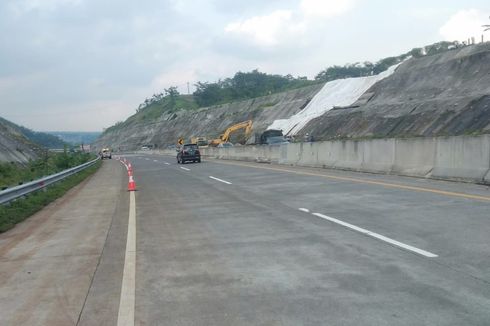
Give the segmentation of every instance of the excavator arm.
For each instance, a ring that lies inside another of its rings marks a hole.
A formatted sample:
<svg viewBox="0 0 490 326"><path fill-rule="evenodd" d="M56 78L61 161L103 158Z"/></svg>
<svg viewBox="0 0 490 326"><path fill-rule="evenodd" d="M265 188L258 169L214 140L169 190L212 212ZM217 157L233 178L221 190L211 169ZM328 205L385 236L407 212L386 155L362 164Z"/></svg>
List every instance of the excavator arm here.
<svg viewBox="0 0 490 326"><path fill-rule="evenodd" d="M250 134L252 126L252 120L246 120L248 121L241 122L232 126L228 128L225 132L220 138L225 142L229 141L230 135L234 132L241 129L245 129L245 132L247 136Z"/></svg>
<svg viewBox="0 0 490 326"><path fill-rule="evenodd" d="M228 142L230 138L230 135L234 132L241 129L245 129L245 134L247 138L250 134L252 129L253 121L251 120L246 120L248 121L241 122L231 126L231 127L227 128L226 130L219 138L212 140L211 145L216 146L222 143Z"/></svg>

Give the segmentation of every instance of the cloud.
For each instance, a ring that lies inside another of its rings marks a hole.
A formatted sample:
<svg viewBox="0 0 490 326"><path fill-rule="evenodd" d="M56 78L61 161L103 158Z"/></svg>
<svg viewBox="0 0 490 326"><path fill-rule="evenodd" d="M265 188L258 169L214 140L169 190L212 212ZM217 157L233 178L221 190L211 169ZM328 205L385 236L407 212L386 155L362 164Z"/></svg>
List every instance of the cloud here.
<svg viewBox="0 0 490 326"><path fill-rule="evenodd" d="M350 10L354 7L354 0L338 0L334 1L316 0L301 0L300 7L305 16L310 16L327 17L331 17L343 14Z"/></svg>
<svg viewBox="0 0 490 326"><path fill-rule="evenodd" d="M482 12L475 9L470 9L466 10L462 10L451 16L449 20L439 29L439 33L448 41L464 41L472 37L479 39L483 32L482 24L488 24L488 16Z"/></svg>
<svg viewBox="0 0 490 326"><path fill-rule="evenodd" d="M229 33L233 33L250 37L259 44L269 46L277 44L280 34L291 21L292 16L292 12L288 10L278 10L267 15L261 16L257 16L241 21L230 23L225 27L225 31Z"/></svg>
<svg viewBox="0 0 490 326"><path fill-rule="evenodd" d="M72 6L81 4L81 0L26 0L22 1L15 2L14 11L18 14L22 12L38 10L50 11L54 11L60 7L67 6Z"/></svg>
<svg viewBox="0 0 490 326"><path fill-rule="evenodd" d="M277 10L265 15L259 15L243 20L236 21L228 24L225 28L225 32L229 34L233 34L239 37L251 40L259 46L271 47L283 43L296 43L298 38L308 33L314 24L315 18L323 19L322 23L325 23L325 19L343 14L350 10L354 7L354 0L339 0L335 1L313 0L302 0L297 5L296 10L288 9Z"/></svg>

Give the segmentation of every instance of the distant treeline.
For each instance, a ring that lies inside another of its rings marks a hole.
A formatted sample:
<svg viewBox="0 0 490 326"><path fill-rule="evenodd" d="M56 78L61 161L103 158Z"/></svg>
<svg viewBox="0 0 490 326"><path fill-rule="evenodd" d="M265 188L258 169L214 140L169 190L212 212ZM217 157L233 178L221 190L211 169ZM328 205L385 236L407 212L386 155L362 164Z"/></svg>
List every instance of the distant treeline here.
<svg viewBox="0 0 490 326"><path fill-rule="evenodd" d="M74 146L82 144L89 144L93 142L99 135L100 137L101 132L90 132L62 131L51 131L47 133L57 137L63 141L69 144ZM64 148L62 146L57 148Z"/></svg>
<svg viewBox="0 0 490 326"><path fill-rule="evenodd" d="M37 132L29 129L19 125L19 129L24 136L28 139L33 142L41 145L44 147L54 149L62 149L67 144L58 137L47 133L41 132Z"/></svg>
<svg viewBox="0 0 490 326"><path fill-rule="evenodd" d="M193 95L197 104L202 107L239 100L254 98L270 94L306 86L315 82L307 79L307 77L294 77L290 75L283 76L267 74L254 70L250 72L238 72L231 78L227 78L213 83L205 82L199 82L195 84L196 89Z"/></svg>
<svg viewBox="0 0 490 326"><path fill-rule="evenodd" d="M415 48L408 52L398 56L384 58L375 63L367 61L362 63L357 63L347 64L343 66L339 66L335 65L327 68L316 75L315 80L323 81L326 82L338 79L375 75L387 70L391 66L397 64L410 57L419 57L427 55L432 55L444 52L452 48L462 46L456 42L440 42L421 48Z"/></svg>

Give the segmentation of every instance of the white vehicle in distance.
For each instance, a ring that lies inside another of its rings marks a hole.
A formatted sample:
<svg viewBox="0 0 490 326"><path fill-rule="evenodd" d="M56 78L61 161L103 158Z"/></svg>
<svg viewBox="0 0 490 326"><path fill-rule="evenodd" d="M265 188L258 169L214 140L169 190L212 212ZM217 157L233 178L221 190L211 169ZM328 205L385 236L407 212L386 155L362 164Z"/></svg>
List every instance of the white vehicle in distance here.
<svg viewBox="0 0 490 326"><path fill-rule="evenodd" d="M143 146L142 145L141 150L148 150L151 149L147 146Z"/></svg>

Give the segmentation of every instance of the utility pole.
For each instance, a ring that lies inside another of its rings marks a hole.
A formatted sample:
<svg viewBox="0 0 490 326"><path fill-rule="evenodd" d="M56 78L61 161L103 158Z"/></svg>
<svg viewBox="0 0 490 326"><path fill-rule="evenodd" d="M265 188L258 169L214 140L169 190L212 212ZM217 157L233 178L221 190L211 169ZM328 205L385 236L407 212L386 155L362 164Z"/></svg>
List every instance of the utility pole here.
<svg viewBox="0 0 490 326"><path fill-rule="evenodd" d="M188 94L189 96L190 92L189 82L187 82L187 87Z"/></svg>
<svg viewBox="0 0 490 326"><path fill-rule="evenodd" d="M484 41L484 34L485 32L490 30L490 24L486 24L481 26L484 28L481 38L482 36L482 44ZM490 16L489 17L490 19Z"/></svg>
<svg viewBox="0 0 490 326"><path fill-rule="evenodd" d="M484 25L481 26L484 28L484 32L490 30L490 25L488 24ZM490 16L489 17L490 19Z"/></svg>

